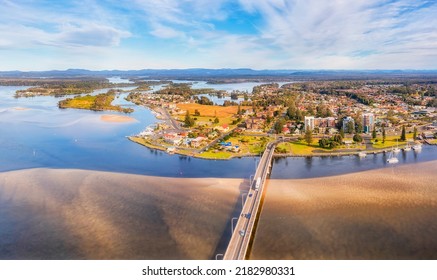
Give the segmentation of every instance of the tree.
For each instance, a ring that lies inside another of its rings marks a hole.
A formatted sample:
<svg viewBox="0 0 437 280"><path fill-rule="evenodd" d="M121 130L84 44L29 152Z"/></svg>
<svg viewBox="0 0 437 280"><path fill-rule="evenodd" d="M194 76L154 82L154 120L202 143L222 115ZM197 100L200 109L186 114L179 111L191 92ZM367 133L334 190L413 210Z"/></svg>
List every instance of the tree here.
<svg viewBox="0 0 437 280"><path fill-rule="evenodd" d="M343 136L342 138L341 134L336 134L332 137L332 141L338 143L338 144L342 144L343 140Z"/></svg>
<svg viewBox="0 0 437 280"><path fill-rule="evenodd" d="M330 140L326 138L323 138L319 140L319 146L322 148L326 148L330 146L330 142L331 142Z"/></svg>
<svg viewBox="0 0 437 280"><path fill-rule="evenodd" d="M190 127L194 126L195 122L195 120L191 118L191 117L188 110L187 110L184 122L186 127Z"/></svg>
<svg viewBox="0 0 437 280"><path fill-rule="evenodd" d="M402 129L400 140L402 141L406 141L406 137L405 124L404 126L403 124Z"/></svg>
<svg viewBox="0 0 437 280"><path fill-rule="evenodd" d="M356 143L361 143L363 140L362 136L359 134L355 134L353 137L353 141L358 142Z"/></svg>
<svg viewBox="0 0 437 280"><path fill-rule="evenodd" d="M354 123L350 121L349 121L346 126L347 132L348 133L353 133L354 131Z"/></svg>
<svg viewBox="0 0 437 280"><path fill-rule="evenodd" d="M285 124L286 123L285 119L281 118L274 124L274 127L275 133L280 134L282 131L283 127Z"/></svg>
<svg viewBox="0 0 437 280"><path fill-rule="evenodd" d="M376 139L377 135L376 129L375 125L372 132L372 139Z"/></svg>
<svg viewBox="0 0 437 280"><path fill-rule="evenodd" d="M417 129L418 128L414 127L413 134L413 140L415 140L417 136Z"/></svg>
<svg viewBox="0 0 437 280"><path fill-rule="evenodd" d="M383 143L385 143L386 136L385 127L382 127L382 135Z"/></svg>
<svg viewBox="0 0 437 280"><path fill-rule="evenodd" d="M199 113L198 109L195 109L194 115L196 116L200 116L200 111Z"/></svg>
<svg viewBox="0 0 437 280"><path fill-rule="evenodd" d="M305 136L304 138L306 143L309 145L312 143L313 138L312 134L312 130L310 129L309 129L305 131Z"/></svg>
<svg viewBox="0 0 437 280"><path fill-rule="evenodd" d="M340 134L341 138L344 138L344 131L342 127L340 130Z"/></svg>
<svg viewBox="0 0 437 280"><path fill-rule="evenodd" d="M216 117L215 116L214 123L214 124L218 124L219 123L219 119Z"/></svg>

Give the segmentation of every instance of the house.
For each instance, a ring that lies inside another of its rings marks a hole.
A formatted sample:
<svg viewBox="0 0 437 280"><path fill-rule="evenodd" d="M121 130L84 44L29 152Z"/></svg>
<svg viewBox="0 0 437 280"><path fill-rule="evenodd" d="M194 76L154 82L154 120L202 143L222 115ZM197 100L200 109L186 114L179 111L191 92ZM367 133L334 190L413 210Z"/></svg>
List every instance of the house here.
<svg viewBox="0 0 437 280"><path fill-rule="evenodd" d="M179 136L175 133L168 133L164 134L164 138L163 136L165 142L171 144L171 145L175 145L177 146L181 144L183 140L183 138Z"/></svg>
<svg viewBox="0 0 437 280"><path fill-rule="evenodd" d="M217 137L218 136L218 132L217 131L213 131L209 133L208 136L209 139L213 139Z"/></svg>
<svg viewBox="0 0 437 280"><path fill-rule="evenodd" d="M202 143L202 142L207 138L203 137L200 136L196 138L191 140L191 144L190 142L191 147L196 148L200 147Z"/></svg>
<svg viewBox="0 0 437 280"><path fill-rule="evenodd" d="M262 130L264 126L265 122L265 120L261 118L255 117L251 118L246 121L246 129L253 130Z"/></svg>

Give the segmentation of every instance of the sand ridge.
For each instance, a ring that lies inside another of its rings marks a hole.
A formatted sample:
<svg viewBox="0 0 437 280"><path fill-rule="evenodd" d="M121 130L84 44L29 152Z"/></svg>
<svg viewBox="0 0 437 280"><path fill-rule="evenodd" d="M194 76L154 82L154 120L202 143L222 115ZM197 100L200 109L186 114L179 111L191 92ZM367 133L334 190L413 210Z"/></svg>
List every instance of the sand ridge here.
<svg viewBox="0 0 437 280"><path fill-rule="evenodd" d="M101 118L100 119L105 122L119 123L136 122L138 121L134 118L128 116L116 115L103 115L99 117Z"/></svg>

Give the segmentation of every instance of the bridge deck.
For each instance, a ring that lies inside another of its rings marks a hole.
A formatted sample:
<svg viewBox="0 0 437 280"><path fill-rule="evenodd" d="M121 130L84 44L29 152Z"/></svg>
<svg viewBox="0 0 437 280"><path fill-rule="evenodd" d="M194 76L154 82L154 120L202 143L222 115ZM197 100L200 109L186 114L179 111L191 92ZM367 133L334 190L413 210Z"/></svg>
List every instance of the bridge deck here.
<svg viewBox="0 0 437 280"><path fill-rule="evenodd" d="M261 158L254 176L254 179L251 185L245 202L231 238L230 242L224 255L224 260L245 260L249 246L249 244L255 229L254 227L256 218L258 213L264 187L268 174L274 151L276 144L275 142L271 142L267 146L266 150ZM255 188L258 180L260 180L258 189Z"/></svg>

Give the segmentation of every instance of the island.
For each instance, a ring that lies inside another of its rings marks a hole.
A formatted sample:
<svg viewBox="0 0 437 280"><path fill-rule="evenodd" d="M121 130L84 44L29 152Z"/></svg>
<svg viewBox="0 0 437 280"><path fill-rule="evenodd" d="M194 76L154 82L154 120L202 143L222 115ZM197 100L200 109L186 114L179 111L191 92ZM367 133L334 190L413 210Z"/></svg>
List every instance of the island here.
<svg viewBox="0 0 437 280"><path fill-rule="evenodd" d="M115 106L111 104L115 98L116 94L115 90L110 90L106 93L100 94L94 96L90 95L81 96L77 96L73 98L68 98L64 100L59 101L58 106L62 109L68 108L83 109L97 111L116 111L125 113L129 113L133 112L133 108L124 108L120 106Z"/></svg>

